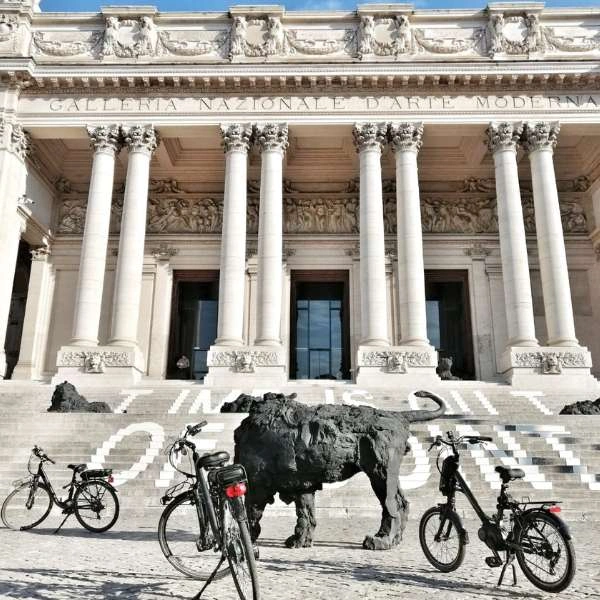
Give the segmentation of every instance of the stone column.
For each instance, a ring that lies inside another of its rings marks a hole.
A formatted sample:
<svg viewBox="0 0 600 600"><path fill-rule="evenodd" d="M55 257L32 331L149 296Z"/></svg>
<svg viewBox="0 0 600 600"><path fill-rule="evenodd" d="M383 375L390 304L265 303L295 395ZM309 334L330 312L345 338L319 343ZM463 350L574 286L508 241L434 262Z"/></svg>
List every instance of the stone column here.
<svg viewBox="0 0 600 600"><path fill-rule="evenodd" d="M123 131L124 143L129 151L129 155L123 206L118 255L115 279L110 345L137 346L137 329L142 283L150 163L151 157L159 142L157 134L152 126L138 126L127 127Z"/></svg>
<svg viewBox="0 0 600 600"><path fill-rule="evenodd" d="M110 126L88 127L88 132L94 152L81 254L74 313L72 345L93 346L98 345L98 333L100 320L110 222L115 160L116 155L120 149L120 133L118 125Z"/></svg>
<svg viewBox="0 0 600 600"><path fill-rule="evenodd" d="M217 338L214 345L239 346L243 345L244 300L246 251L247 156L252 133L251 125L234 124L221 127L225 157L225 177L221 247ZM281 202L281 193L278 200L273 200L274 211L277 202ZM279 234L281 241L281 228Z"/></svg>
<svg viewBox="0 0 600 600"><path fill-rule="evenodd" d="M493 156L495 171L498 221L508 336L507 346L538 346L535 330L527 249L516 157L516 149L522 130L522 125L504 122L498 124L492 123L487 130L488 147Z"/></svg>
<svg viewBox="0 0 600 600"><path fill-rule="evenodd" d="M12 374L12 379L19 380L41 380L44 368L45 348L47 336L51 297L52 281L51 265L49 259L51 250L47 245L31 250L31 267L19 357L18 362Z"/></svg>
<svg viewBox="0 0 600 600"><path fill-rule="evenodd" d="M422 143L423 127L422 123L401 123L390 127L391 144L395 155L396 169L398 273L401 345L430 346L427 338L426 307L422 231L417 162L417 155Z"/></svg>
<svg viewBox="0 0 600 600"><path fill-rule="evenodd" d="M382 149L387 139L387 128L385 124L371 123L355 124L353 131L354 142L359 153L360 171L360 277L361 299L361 346L389 346L387 322L386 284L381 162Z"/></svg>
<svg viewBox="0 0 600 600"><path fill-rule="evenodd" d="M548 341L548 346L578 346L575 330L567 263L559 201L553 162L553 153L560 127L558 123L539 122L534 124L527 124L523 133L523 145L530 158L538 249Z"/></svg>
<svg viewBox="0 0 600 600"><path fill-rule="evenodd" d="M262 346L280 346L281 341L280 329L283 275L282 266L282 209L282 171L284 154L288 144L288 129L287 124L270 123L256 128L256 139L261 151L261 175L258 244L257 319L257 332L255 344Z"/></svg>
<svg viewBox="0 0 600 600"><path fill-rule="evenodd" d="M12 124L0 119L0 280L2 284L0 288L0 379L4 377L6 370L6 359L4 345L6 336L19 243L22 234L25 228L24 218L18 213L19 203L25 196L27 174L26 159L31 147L30 137L19 124Z"/></svg>

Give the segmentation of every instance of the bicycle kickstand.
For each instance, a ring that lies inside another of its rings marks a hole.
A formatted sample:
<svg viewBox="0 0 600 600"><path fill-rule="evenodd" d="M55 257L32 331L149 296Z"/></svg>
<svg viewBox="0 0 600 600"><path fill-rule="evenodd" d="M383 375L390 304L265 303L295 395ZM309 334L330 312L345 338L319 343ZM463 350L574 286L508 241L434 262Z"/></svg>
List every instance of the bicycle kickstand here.
<svg viewBox="0 0 600 600"><path fill-rule="evenodd" d="M53 531L53 535L57 533L62 527L71 514L74 514L70 512L68 512L65 517L57 528L57 529Z"/></svg>
<svg viewBox="0 0 600 600"><path fill-rule="evenodd" d="M497 585L498 587L501 586L507 567L510 565L512 569L513 579L513 586L517 586L517 581L515 565L514 566L515 554L513 553L509 553L507 550L507 556L506 561L502 569Z"/></svg>
<svg viewBox="0 0 600 600"><path fill-rule="evenodd" d="M224 561L225 557L222 555L217 565L207 580L202 588L191 600L200 600L201 596L210 583L213 581L220 567Z"/></svg>

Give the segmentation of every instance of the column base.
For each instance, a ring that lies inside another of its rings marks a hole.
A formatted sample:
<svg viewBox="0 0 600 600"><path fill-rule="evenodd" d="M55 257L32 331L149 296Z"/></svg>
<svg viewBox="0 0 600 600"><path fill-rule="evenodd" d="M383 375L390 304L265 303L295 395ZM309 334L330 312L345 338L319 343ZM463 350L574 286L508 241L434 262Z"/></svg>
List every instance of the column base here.
<svg viewBox="0 0 600 600"><path fill-rule="evenodd" d="M515 386L534 388L567 388L572 390L587 389L599 390L600 384L591 374L592 359L590 353L586 347L576 346L567 347L561 346L547 346L535 348L530 347L514 346L507 348L500 358L499 369L506 381Z"/></svg>
<svg viewBox="0 0 600 600"><path fill-rule="evenodd" d="M281 346L215 346L210 347L207 358L208 372L204 379L204 383L212 386L231 387L237 385L257 387L267 387L271 386L278 388L287 382L286 364L284 352Z"/></svg>
<svg viewBox="0 0 600 600"><path fill-rule="evenodd" d="M436 372L437 364L437 351L431 346L389 346L385 348L361 345L358 350L357 359L358 372L355 382L359 385L382 387L399 383L413 385L439 383L440 379Z"/></svg>
<svg viewBox="0 0 600 600"><path fill-rule="evenodd" d="M144 358L140 349L136 346L62 346L58 352L57 357L57 372L52 379L52 384L58 384L66 380L75 385L100 386L109 384L126 385L135 385L139 382L145 370Z"/></svg>

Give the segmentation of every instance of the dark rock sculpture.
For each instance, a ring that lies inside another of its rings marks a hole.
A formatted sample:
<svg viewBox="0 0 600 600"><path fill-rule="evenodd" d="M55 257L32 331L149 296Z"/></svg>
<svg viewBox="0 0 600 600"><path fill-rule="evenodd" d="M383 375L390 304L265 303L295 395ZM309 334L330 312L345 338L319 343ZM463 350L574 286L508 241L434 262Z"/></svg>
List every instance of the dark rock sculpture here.
<svg viewBox="0 0 600 600"><path fill-rule="evenodd" d="M56 386L51 401L51 405L48 409L48 412L83 412L106 413L111 413L112 411L109 405L104 402L88 402L83 396L78 393L74 385L66 381Z"/></svg>
<svg viewBox="0 0 600 600"><path fill-rule="evenodd" d="M559 414L563 415L596 415L600 414L600 397L594 401L587 400L585 401L579 401L569 405L565 405Z"/></svg>
<svg viewBox="0 0 600 600"><path fill-rule="evenodd" d="M367 475L382 508L381 526L375 536L367 535L363 542L363 548L378 550L389 549L399 544L407 521L408 503L399 485L399 471L402 458L408 450L409 423L430 420L444 414L443 400L428 392L416 392L417 396L434 400L439 408L433 411L420 410L399 412L381 410L365 406L329 405L307 405L294 401L295 393L287 397L282 394L265 394L262 399L241 394L234 402L224 404L221 412L250 412L235 431L235 461L244 465L250 480L246 503L252 538L256 540L261 532L260 522L266 505L273 502L276 492L284 503L295 502L297 519L294 534L285 541L289 548L311 547L316 522L314 511L315 492L322 489L323 484L346 480L361 471Z"/></svg>
<svg viewBox="0 0 600 600"><path fill-rule="evenodd" d="M453 358L451 357L444 357L439 359L437 371L439 375L442 380L460 380L460 378L452 374Z"/></svg>

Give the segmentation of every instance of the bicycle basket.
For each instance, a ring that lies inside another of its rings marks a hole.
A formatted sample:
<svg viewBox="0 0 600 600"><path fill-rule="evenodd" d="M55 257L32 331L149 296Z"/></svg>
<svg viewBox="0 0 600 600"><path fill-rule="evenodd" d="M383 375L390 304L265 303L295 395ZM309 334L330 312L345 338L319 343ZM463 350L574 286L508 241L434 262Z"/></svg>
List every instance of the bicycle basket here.
<svg viewBox="0 0 600 600"><path fill-rule="evenodd" d="M109 477L112 473L112 469L96 469L92 470L82 471L81 476L82 480L101 479Z"/></svg>
<svg viewBox="0 0 600 600"><path fill-rule="evenodd" d="M239 464L231 464L216 470L215 475L216 480L219 485L224 488L225 487L236 483L247 482L247 476L244 467Z"/></svg>

